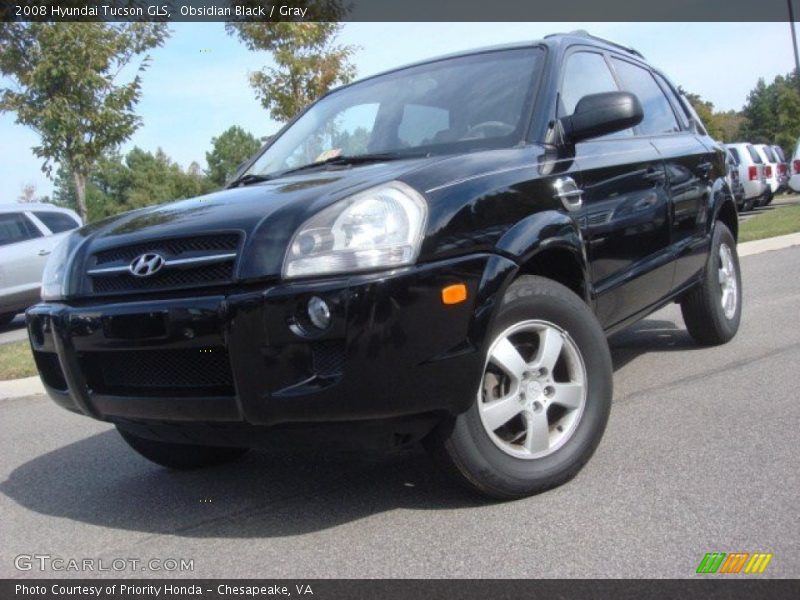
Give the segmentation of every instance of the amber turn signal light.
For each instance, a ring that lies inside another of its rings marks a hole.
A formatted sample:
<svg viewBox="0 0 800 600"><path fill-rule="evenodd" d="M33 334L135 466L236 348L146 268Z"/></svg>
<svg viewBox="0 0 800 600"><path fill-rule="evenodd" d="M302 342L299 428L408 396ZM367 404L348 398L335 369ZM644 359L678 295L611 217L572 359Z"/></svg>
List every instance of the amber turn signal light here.
<svg viewBox="0 0 800 600"><path fill-rule="evenodd" d="M467 287L463 284L453 284L442 289L442 302L446 305L452 305L464 302L467 298Z"/></svg>

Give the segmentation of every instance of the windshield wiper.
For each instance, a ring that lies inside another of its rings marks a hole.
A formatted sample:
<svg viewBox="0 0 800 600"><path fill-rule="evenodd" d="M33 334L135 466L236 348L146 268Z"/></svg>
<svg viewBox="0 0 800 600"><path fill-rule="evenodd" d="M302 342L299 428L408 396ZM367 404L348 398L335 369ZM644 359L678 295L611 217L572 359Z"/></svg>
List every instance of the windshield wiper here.
<svg viewBox="0 0 800 600"><path fill-rule="evenodd" d="M243 175L227 184L226 188L230 188L252 184L267 181L273 178L272 176L248 173Z"/></svg>
<svg viewBox="0 0 800 600"><path fill-rule="evenodd" d="M282 176L315 168L328 165L353 165L411 158L417 158L431 156L426 153L406 153L391 152L387 153L378 153L354 155L350 156L346 155L341 155L333 157L320 161L307 164L281 172L278 176Z"/></svg>

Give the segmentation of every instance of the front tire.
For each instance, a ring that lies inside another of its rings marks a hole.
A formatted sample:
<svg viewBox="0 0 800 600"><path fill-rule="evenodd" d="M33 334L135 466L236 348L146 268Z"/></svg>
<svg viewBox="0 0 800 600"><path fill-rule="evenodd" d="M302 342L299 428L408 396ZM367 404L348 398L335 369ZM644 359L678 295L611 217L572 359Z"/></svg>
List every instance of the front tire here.
<svg viewBox="0 0 800 600"><path fill-rule="evenodd" d="M6 313L4 314L0 314L0 329L7 326L16 318L16 313Z"/></svg>
<svg viewBox="0 0 800 600"><path fill-rule="evenodd" d="M718 220L715 224L711 248L703 278L699 285L686 294L680 304L683 317L689 333L699 344L708 346L726 343L736 335L740 324L742 307L742 284L735 238L724 223Z"/></svg>
<svg viewBox="0 0 800 600"><path fill-rule="evenodd" d="M247 452L247 448L222 447L164 442L143 438L118 427L116 428L126 443L139 454L152 462L171 469L180 470L187 470L223 464L237 460Z"/></svg>
<svg viewBox="0 0 800 600"><path fill-rule="evenodd" d="M612 364L604 332L589 308L577 295L562 285L539 276L523 276L513 283L505 294L490 335L482 380L474 402L466 412L442 423L426 441L427 448L440 463L463 484L484 495L499 499L513 499L544 491L569 481L590 458L602 438L610 411L612 395Z"/></svg>

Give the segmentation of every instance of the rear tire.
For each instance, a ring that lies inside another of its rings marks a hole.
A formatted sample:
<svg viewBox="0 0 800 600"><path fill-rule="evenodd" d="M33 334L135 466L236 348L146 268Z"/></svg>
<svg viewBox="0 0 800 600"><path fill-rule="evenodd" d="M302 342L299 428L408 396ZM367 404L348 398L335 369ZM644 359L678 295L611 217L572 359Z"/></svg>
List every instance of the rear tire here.
<svg viewBox="0 0 800 600"><path fill-rule="evenodd" d="M739 263L735 238L724 223L718 220L715 224L711 249L701 283L689 292L681 301L681 309L686 326L691 336L701 345L717 345L725 343L734 337L740 325L742 306L742 287Z"/></svg>
<svg viewBox="0 0 800 600"><path fill-rule="evenodd" d="M247 452L248 448L237 448L163 442L140 437L118 427L116 428L127 444L138 453L152 462L171 469L180 470L187 470L223 464L237 460Z"/></svg>
<svg viewBox="0 0 800 600"><path fill-rule="evenodd" d="M564 483L573 478L590 458L602 438L611 408L613 375L610 354L603 330L588 306L573 292L559 283L537 276L523 276L512 284L504 296L488 338L487 355L480 387L470 408L465 412L442 423L424 442L428 450L447 472L472 490L495 499L513 499L544 491Z"/></svg>

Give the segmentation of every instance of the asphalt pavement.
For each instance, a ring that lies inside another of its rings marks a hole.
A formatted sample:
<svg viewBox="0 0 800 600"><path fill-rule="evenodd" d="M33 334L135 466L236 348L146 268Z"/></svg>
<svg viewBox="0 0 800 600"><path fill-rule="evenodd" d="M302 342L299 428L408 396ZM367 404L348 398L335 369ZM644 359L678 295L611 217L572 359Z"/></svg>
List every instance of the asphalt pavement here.
<svg viewBox="0 0 800 600"><path fill-rule="evenodd" d="M40 396L0 401L0 577L94 575L71 571L16 570L14 557L40 555L66 559L125 559L193 559L193 570L168 575L203 577L691 577L706 552L768 552L774 555L763 577L800 577L800 368L800 246L743 258L744 312L740 334L726 346L700 349L687 336L677 306L670 306L612 339L615 374L615 400L607 432L593 459L571 483L541 495L514 502L484 503L448 483L419 449L395 455L333 452L253 452L237 464L200 471L173 473L150 464L130 451L108 425L66 412ZM99 575L164 576L164 571L142 570L106 571Z"/></svg>

